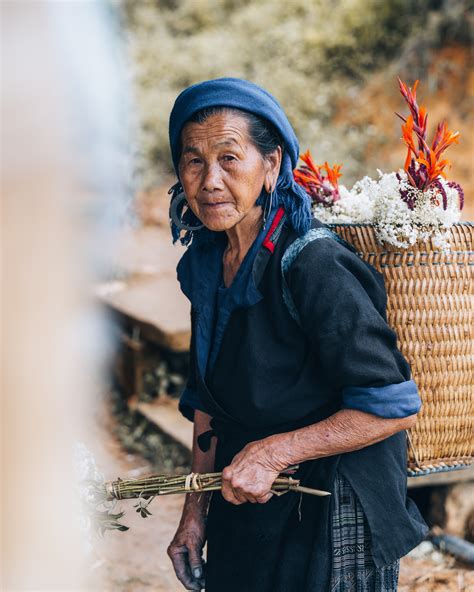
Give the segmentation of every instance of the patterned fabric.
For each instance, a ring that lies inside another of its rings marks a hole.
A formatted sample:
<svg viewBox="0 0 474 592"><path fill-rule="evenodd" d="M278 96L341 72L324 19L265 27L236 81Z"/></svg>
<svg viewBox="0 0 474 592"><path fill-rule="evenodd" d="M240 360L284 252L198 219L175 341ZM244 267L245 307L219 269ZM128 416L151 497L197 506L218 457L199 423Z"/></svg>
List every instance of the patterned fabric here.
<svg viewBox="0 0 474 592"><path fill-rule="evenodd" d="M333 541L333 563L330 592L396 592L398 583L400 559L388 565L378 569L372 560L370 530L359 501L350 485L340 473L336 473L334 496L334 511L332 519Z"/></svg>

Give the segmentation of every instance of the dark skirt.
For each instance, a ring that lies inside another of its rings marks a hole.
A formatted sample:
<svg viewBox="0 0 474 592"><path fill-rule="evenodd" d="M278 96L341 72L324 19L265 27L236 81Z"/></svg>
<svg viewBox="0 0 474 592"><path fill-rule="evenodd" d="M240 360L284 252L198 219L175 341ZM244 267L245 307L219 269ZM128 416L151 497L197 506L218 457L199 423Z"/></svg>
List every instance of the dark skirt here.
<svg viewBox="0 0 474 592"><path fill-rule="evenodd" d="M372 561L370 530L355 492L329 459L321 459L317 462L303 463L311 467L318 466L317 477L306 474L303 484L323 489L328 487L334 494L329 497L317 497L291 492L272 497L266 504L245 503L237 506L229 503L217 492L212 494L207 523L207 543L206 592L393 592L397 590L399 561L378 569Z"/></svg>

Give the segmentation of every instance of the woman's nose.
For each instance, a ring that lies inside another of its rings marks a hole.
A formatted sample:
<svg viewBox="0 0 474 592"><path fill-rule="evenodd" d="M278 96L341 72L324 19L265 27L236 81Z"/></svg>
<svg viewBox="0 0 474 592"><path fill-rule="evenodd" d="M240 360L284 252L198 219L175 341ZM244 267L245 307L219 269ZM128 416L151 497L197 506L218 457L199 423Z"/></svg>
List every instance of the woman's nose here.
<svg viewBox="0 0 474 592"><path fill-rule="evenodd" d="M205 168L202 188L204 191L213 192L213 191L223 189L222 177L218 163L210 164Z"/></svg>

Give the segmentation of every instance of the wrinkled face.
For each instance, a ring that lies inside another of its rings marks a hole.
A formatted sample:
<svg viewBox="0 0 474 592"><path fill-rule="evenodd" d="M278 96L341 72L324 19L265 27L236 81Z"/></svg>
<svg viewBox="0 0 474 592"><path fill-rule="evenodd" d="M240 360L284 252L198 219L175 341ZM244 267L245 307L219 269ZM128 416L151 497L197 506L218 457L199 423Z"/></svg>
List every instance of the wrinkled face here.
<svg viewBox="0 0 474 592"><path fill-rule="evenodd" d="M228 230L240 222L250 212L257 208L261 211L260 206L255 206L255 202L260 194L271 165L264 159L249 137L247 121L244 117L233 113L224 112L210 117L203 123L188 122L184 127L182 133L182 151L179 166L179 175L189 206L206 227L214 231Z"/></svg>

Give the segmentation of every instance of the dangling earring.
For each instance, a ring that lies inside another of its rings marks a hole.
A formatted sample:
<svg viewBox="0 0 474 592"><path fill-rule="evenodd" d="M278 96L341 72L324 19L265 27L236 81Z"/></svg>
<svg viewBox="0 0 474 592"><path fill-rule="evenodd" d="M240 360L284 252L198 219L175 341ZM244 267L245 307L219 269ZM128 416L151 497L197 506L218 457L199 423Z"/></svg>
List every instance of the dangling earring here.
<svg viewBox="0 0 474 592"><path fill-rule="evenodd" d="M263 215L263 223L262 228L264 229L266 225L269 216L272 209L273 201L273 188L269 194L267 194L267 198L264 206Z"/></svg>
<svg viewBox="0 0 474 592"><path fill-rule="evenodd" d="M189 209L189 205L184 192L179 192L176 196L172 198L170 205L169 212L169 216L172 221L176 226L177 228L189 231L193 231L198 230L206 226L198 220L198 225L188 225L183 222L179 214L180 214L182 210L182 205L185 201Z"/></svg>

